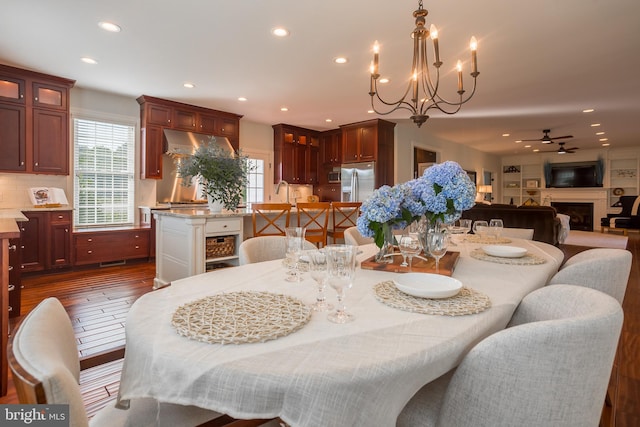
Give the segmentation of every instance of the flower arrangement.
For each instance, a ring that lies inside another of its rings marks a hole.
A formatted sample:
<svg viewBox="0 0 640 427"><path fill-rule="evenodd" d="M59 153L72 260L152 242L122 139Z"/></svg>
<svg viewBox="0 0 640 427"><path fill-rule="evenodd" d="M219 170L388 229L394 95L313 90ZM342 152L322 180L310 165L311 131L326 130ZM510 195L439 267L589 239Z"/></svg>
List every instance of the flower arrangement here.
<svg viewBox="0 0 640 427"><path fill-rule="evenodd" d="M474 206L476 190L475 185L458 163L450 161L428 167L422 176L408 182L399 184L393 187L383 186L376 190L369 199L363 202L361 209L362 213L357 221L357 229L364 237L373 237L377 246L382 248L385 242L385 237L392 229L401 229L418 220L424 215L431 222L440 221L446 223L453 222L460 218L462 211L469 209Z"/></svg>
<svg viewBox="0 0 640 427"><path fill-rule="evenodd" d="M248 181L248 172L252 169L248 157L226 150L215 143L215 136L208 143L200 146L193 154L180 154L175 157L178 176L185 178L185 185L191 185L191 178L196 177L202 186L204 193L210 196L212 200L222 203L225 209L235 210L242 200L243 194Z"/></svg>

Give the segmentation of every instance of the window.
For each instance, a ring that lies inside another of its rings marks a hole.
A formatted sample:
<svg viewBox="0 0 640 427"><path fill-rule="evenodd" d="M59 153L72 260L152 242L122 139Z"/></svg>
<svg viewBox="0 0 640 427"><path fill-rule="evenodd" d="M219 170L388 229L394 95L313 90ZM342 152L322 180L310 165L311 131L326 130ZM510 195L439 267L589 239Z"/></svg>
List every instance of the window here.
<svg viewBox="0 0 640 427"><path fill-rule="evenodd" d="M259 203L264 202L264 182L265 184L264 167L265 161L261 159L249 158L249 163L252 170L248 173L249 177L245 193L245 202L248 206L252 203Z"/></svg>
<svg viewBox="0 0 640 427"><path fill-rule="evenodd" d="M75 226L116 225L134 224L134 158L135 126L75 118L74 123L74 204L76 208Z"/></svg>

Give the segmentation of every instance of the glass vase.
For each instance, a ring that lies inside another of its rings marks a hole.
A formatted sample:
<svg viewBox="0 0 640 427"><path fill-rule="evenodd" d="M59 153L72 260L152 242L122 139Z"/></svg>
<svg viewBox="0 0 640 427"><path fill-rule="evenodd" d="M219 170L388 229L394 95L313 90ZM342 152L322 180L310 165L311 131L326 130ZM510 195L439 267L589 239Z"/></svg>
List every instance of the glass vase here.
<svg viewBox="0 0 640 427"><path fill-rule="evenodd" d="M384 225L383 228L383 235L384 239L383 243L378 252L375 256L375 261L378 263L393 263L393 256L391 255L394 251L394 237L392 227Z"/></svg>

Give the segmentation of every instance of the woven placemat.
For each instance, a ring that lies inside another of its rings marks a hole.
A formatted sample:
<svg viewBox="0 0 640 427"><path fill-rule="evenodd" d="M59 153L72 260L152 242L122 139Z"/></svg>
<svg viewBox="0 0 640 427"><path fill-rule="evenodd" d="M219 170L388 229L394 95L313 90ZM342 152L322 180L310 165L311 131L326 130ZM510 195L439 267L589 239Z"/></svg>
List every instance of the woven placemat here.
<svg viewBox="0 0 640 427"><path fill-rule="evenodd" d="M377 299L388 306L406 311L427 314L454 316L473 314L482 312L491 306L491 302L488 296L467 287L463 287L457 295L449 298L439 299L420 298L406 294L399 290L392 281L385 281L374 286L374 292Z"/></svg>
<svg viewBox="0 0 640 427"><path fill-rule="evenodd" d="M496 237L482 237L478 235L466 235L466 241L471 243L490 244L507 244L513 242L509 239L504 237L494 238Z"/></svg>
<svg viewBox="0 0 640 427"><path fill-rule="evenodd" d="M309 321L311 316L311 311L302 301L286 295L263 292L253 292L247 291L220 294L203 298L180 306L174 313L172 319L172 324L180 335L199 341L210 343L232 344L262 342L287 335L299 329Z"/></svg>
<svg viewBox="0 0 640 427"><path fill-rule="evenodd" d="M528 253L523 256L518 258L514 258L500 257L489 255L484 252L482 248L477 248L471 252L471 257L477 259L496 263L514 265L535 265L544 264L547 260L534 254Z"/></svg>

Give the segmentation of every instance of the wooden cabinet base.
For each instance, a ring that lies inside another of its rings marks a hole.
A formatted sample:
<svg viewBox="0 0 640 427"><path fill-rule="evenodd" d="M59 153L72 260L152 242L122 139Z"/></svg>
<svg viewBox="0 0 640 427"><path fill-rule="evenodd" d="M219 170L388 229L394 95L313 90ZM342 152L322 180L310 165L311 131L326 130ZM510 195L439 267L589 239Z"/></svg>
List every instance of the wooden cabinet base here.
<svg viewBox="0 0 640 427"><path fill-rule="evenodd" d="M74 265L81 265L110 263L132 259L148 258L150 254L150 228L128 228L127 229L96 231L80 231L74 232Z"/></svg>

